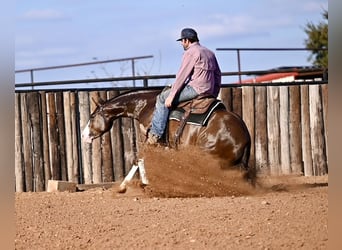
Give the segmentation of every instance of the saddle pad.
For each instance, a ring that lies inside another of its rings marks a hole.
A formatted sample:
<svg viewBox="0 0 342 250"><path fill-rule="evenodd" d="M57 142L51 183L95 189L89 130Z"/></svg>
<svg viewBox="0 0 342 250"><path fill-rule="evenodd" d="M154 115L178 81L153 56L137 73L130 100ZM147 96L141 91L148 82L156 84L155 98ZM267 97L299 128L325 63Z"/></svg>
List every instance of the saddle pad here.
<svg viewBox="0 0 342 250"><path fill-rule="evenodd" d="M205 113L201 114L196 114L190 113L190 114L187 120L187 124L197 125L202 126L206 125L206 124L214 110L222 109L226 110L224 105L221 101L217 100L212 103L212 104ZM177 108L177 109L171 111L169 116L169 120L172 120L181 121L185 111L181 108Z"/></svg>

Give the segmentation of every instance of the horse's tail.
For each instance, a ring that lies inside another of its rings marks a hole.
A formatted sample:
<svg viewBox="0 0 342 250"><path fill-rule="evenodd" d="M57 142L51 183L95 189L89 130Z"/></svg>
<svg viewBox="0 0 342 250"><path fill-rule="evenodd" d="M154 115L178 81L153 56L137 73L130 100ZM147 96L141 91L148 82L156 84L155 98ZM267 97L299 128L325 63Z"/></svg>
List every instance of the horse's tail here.
<svg viewBox="0 0 342 250"><path fill-rule="evenodd" d="M247 171L248 171L249 167L249 162L251 146L251 142L249 139L249 141L245 147L243 153L241 160L242 167Z"/></svg>
<svg viewBox="0 0 342 250"><path fill-rule="evenodd" d="M244 149L244 151L241 159L241 163L243 167L246 172L244 176L244 178L248 180L254 186L255 186L256 176L256 169L254 164L249 164L250 153L251 147L251 140L249 140L249 141Z"/></svg>

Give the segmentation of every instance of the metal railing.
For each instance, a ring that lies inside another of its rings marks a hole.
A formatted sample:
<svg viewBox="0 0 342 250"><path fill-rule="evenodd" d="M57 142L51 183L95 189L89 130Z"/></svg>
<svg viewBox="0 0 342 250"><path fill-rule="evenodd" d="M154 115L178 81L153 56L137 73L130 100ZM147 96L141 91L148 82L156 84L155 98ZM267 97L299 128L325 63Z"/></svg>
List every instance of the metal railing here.
<svg viewBox="0 0 342 250"><path fill-rule="evenodd" d="M314 49L302 48L218 48L215 50L220 51L236 51L239 76L239 83L241 83L241 76L244 74L241 74L242 70L241 69L241 51L311 51L315 50L322 51L326 51L329 49L325 48Z"/></svg>
<svg viewBox="0 0 342 250"><path fill-rule="evenodd" d="M117 62L130 61L131 63L132 76L134 77L135 75L135 61L138 60L144 59L153 58L153 55L149 55L147 56L143 56L124 58L118 59L114 59L97 61L81 63L74 64L70 64L54 66L45 67L33 68L29 69L15 70L15 73L22 73L29 72L30 74L30 82L34 84L34 72L36 71L53 70L57 69L66 68L76 67L93 65L97 64L110 63Z"/></svg>
<svg viewBox="0 0 342 250"><path fill-rule="evenodd" d="M54 87L58 88L64 85L71 89L80 89L83 83L82 89L99 88L98 86L91 86L88 84L101 83L107 83L103 88L113 87L119 89L142 87L152 87L151 81L154 80L171 79L176 77L176 74L160 75L153 75L135 76L135 60L145 59L154 57L151 55L145 56L117 59L100 61L65 65L18 70L14 71L17 73L30 72L31 76L31 81L27 83L16 83L15 86L16 91L25 90L26 92L28 87L33 90L39 86L41 90L44 86L49 88ZM36 71L83 66L95 64L114 62L119 62L122 61L131 61L132 65L132 76L88 79L65 80L61 81L35 82L32 74ZM321 72L322 76L322 81L317 81L320 83L327 83L327 69L314 67L282 67L269 70L245 71L241 71L241 62L240 55L242 51L310 51L310 49L302 48L217 48L218 51L236 51L237 56L238 72L222 72L222 77L237 76L239 77L238 82L224 82L223 85L242 84L242 76L262 75L264 74L277 73L296 72L300 73L307 72ZM109 82L117 82L122 83L118 86L108 86ZM124 86L124 81L129 81L134 84ZM142 85L136 86L136 81L142 81ZM159 84L152 86L166 86L165 82L163 84ZM279 81L277 85L282 84ZM318 49L321 50L328 50L326 49ZM283 84L289 84L288 82Z"/></svg>

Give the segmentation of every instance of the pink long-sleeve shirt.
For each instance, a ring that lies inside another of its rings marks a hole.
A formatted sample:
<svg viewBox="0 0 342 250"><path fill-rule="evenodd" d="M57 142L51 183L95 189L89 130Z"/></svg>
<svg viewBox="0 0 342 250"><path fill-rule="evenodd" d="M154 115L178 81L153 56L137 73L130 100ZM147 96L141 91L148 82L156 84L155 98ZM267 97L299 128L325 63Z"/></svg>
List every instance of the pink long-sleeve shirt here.
<svg viewBox="0 0 342 250"><path fill-rule="evenodd" d="M183 54L182 62L179 70L176 76L176 80L172 85L170 94L169 95L173 100L175 96L182 88L186 83L193 87L195 91L199 94L209 94L217 97L221 86L221 71L214 53L210 50L201 45L197 42L193 42Z"/></svg>

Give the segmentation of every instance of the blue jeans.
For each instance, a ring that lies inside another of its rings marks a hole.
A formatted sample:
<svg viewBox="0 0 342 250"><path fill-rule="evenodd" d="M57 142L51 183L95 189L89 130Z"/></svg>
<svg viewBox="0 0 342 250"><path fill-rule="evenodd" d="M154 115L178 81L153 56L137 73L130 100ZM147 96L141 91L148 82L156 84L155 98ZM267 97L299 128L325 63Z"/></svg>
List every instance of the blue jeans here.
<svg viewBox="0 0 342 250"><path fill-rule="evenodd" d="M171 90L170 88L163 90L157 97L155 108L152 119L152 126L150 131L151 133L160 137L163 135L166 127L170 110L170 109L165 106L165 100L168 96ZM198 94L191 86L187 85L176 95L176 96L173 101L173 105L176 106L181 102L187 101L192 99L198 96Z"/></svg>

